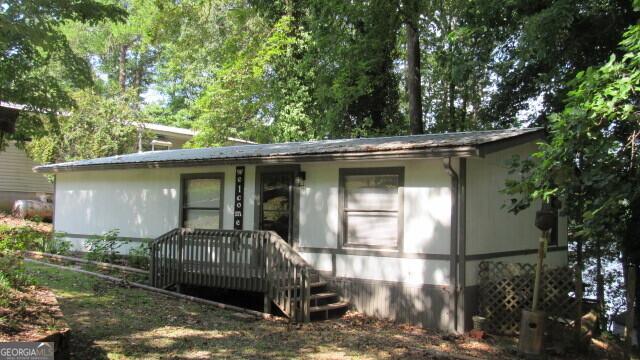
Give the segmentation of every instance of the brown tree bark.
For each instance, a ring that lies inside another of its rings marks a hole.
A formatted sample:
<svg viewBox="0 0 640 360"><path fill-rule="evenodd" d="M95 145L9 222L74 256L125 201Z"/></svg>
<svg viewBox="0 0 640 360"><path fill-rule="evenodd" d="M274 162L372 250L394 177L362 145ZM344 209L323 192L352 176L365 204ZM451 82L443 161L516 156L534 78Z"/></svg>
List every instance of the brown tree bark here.
<svg viewBox="0 0 640 360"><path fill-rule="evenodd" d="M597 299L600 322L599 332L606 331L606 306L604 297L605 295L605 290L603 270L602 263L602 256L601 241L599 237L597 237L595 242L596 244L596 295Z"/></svg>
<svg viewBox="0 0 640 360"><path fill-rule="evenodd" d="M419 20L419 12L417 0L406 0L404 9L406 16L405 21L407 40L407 67L406 76L408 99L410 127L411 134L420 134L424 133L424 127L422 109L422 105L420 65Z"/></svg>
<svg viewBox="0 0 640 360"><path fill-rule="evenodd" d="M121 92L125 93L126 89L126 58L128 49L128 45L124 44L120 46L119 53L119 58L118 62L119 68L119 75L118 80Z"/></svg>

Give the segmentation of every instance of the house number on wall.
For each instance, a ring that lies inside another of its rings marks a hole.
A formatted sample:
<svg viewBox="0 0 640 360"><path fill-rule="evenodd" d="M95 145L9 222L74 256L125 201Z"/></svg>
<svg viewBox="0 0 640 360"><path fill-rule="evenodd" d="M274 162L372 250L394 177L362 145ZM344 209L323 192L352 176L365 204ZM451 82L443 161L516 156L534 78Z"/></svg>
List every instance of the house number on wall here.
<svg viewBox="0 0 640 360"><path fill-rule="evenodd" d="M243 226L243 208L244 188L245 166L236 166L235 192L234 215L234 229L238 230L242 230Z"/></svg>

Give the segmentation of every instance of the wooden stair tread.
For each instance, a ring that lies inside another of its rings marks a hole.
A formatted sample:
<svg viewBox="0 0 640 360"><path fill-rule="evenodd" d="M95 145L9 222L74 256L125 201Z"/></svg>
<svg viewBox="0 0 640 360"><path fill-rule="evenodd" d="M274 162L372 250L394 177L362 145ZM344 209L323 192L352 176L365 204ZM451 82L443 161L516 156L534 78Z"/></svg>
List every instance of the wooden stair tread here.
<svg viewBox="0 0 640 360"><path fill-rule="evenodd" d="M318 299L324 299L338 296L339 295L333 292L321 292L323 293L312 294L311 293L310 298L311 300Z"/></svg>
<svg viewBox="0 0 640 360"><path fill-rule="evenodd" d="M319 281L310 283L310 287L317 287L326 286L328 282L321 280Z"/></svg>
<svg viewBox="0 0 640 360"><path fill-rule="evenodd" d="M317 312L322 311L333 310L343 308L348 306L350 302L343 300L342 300L338 302L325 305L318 306L312 307L309 308L310 312Z"/></svg>

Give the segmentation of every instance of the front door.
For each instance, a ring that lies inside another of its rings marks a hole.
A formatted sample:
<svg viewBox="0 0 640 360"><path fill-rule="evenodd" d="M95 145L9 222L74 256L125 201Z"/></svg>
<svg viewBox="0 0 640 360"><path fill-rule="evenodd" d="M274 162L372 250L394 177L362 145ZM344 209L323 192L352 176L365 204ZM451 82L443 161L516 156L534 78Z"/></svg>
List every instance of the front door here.
<svg viewBox="0 0 640 360"><path fill-rule="evenodd" d="M260 174L260 197L259 230L269 230L274 231L287 242L291 243L292 236L293 192L294 170L279 170L275 171L265 171Z"/></svg>

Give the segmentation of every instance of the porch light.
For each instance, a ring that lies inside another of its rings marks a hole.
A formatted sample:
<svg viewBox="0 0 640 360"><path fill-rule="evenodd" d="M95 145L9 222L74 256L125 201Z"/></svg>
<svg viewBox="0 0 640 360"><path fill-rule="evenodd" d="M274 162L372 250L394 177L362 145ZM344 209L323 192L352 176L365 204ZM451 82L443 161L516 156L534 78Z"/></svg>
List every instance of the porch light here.
<svg viewBox="0 0 640 360"><path fill-rule="evenodd" d="M304 187L306 178L306 172L302 171L296 173L294 181L296 187Z"/></svg>

